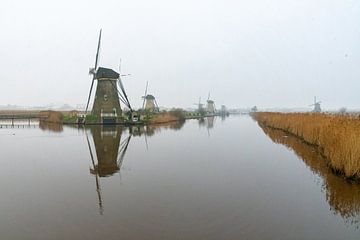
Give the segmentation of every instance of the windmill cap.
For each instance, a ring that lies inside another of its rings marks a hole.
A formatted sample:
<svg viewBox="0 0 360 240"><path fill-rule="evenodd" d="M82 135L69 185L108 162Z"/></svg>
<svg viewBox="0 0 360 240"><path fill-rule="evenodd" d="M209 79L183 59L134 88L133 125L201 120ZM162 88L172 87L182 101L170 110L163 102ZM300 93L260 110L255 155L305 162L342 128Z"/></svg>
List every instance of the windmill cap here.
<svg viewBox="0 0 360 240"><path fill-rule="evenodd" d="M111 69L107 68L99 67L96 73L96 79L106 78L107 79L118 79L120 74L115 71Z"/></svg>
<svg viewBox="0 0 360 240"><path fill-rule="evenodd" d="M148 96L147 94L145 98L148 100L153 100L156 98L152 95L148 94Z"/></svg>

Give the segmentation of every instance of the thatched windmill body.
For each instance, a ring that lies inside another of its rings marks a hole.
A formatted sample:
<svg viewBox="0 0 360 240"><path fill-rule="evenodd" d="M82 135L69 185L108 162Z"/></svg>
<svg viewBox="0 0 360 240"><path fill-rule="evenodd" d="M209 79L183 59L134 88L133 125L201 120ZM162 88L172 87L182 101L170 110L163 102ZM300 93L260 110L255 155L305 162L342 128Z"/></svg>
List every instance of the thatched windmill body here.
<svg viewBox="0 0 360 240"><path fill-rule="evenodd" d="M205 105L201 103L201 97L199 97L199 102L198 103L194 103L194 106L195 104L198 108L197 111L199 112L203 112L204 110L203 106Z"/></svg>
<svg viewBox="0 0 360 240"><path fill-rule="evenodd" d="M210 99L210 94L209 92L207 101L207 105L206 109L207 113L212 114L216 113L215 112L215 105L214 101Z"/></svg>
<svg viewBox="0 0 360 240"><path fill-rule="evenodd" d="M152 112L159 111L159 108L155 98L153 95L147 93L148 86L148 82L147 82L145 90L144 96L142 96L143 102L142 109L147 111Z"/></svg>
<svg viewBox="0 0 360 240"><path fill-rule="evenodd" d="M316 99L316 95L314 98L314 103L308 106L314 106L313 112L318 113L322 112L321 111L321 105L320 107L321 101L317 101Z"/></svg>

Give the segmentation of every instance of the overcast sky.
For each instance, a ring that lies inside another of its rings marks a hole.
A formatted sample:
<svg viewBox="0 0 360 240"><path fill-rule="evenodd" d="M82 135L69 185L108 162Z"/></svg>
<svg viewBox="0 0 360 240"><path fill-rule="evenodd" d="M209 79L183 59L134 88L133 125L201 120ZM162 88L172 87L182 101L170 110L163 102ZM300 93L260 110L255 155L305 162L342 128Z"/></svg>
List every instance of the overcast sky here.
<svg viewBox="0 0 360 240"><path fill-rule="evenodd" d="M1 0L0 15L0 67L0 104L35 105L44 105L52 103L85 104L91 82L88 71L94 64L99 28L103 29L100 62L100 66L118 69L120 57L122 60L122 72L133 74L123 80L132 104L137 107L141 106L145 84L149 80L149 93L154 94L160 106L190 107L201 97L205 101L209 91L217 106L224 104L230 107L244 107L256 105L260 107L306 107L311 104L315 95L323 102L323 108L338 108L344 106L351 108L360 107L360 1L352 0L239 0L233 1L215 0L181 0L177 1L165 0L115 0L89 1L63 0L59 1L39 0L25 1Z"/></svg>

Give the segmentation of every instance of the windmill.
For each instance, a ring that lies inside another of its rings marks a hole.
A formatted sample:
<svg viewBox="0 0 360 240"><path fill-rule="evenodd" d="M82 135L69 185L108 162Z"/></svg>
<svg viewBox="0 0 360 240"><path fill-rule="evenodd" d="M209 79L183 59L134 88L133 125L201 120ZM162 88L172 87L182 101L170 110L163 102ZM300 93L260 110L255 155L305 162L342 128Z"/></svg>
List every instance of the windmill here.
<svg viewBox="0 0 360 240"><path fill-rule="evenodd" d="M102 30L100 30L97 49L95 61L95 66L89 70L89 74L93 76L91 85L88 97L85 111L85 115L87 114L93 88L95 80L97 80L97 86L92 110L91 115L95 116L99 119L101 124L114 124L118 123L121 118L122 112L120 105L121 100L131 111L131 106L120 78L121 77L119 73L109 68L100 67L98 66L99 60L99 55L101 42ZM118 89L118 85L119 85L121 92Z"/></svg>
<svg viewBox="0 0 360 240"><path fill-rule="evenodd" d="M308 106L314 106L313 112L318 113L322 112L321 111L321 106L320 108L321 101L318 102L316 99L316 95L314 98L314 103Z"/></svg>
<svg viewBox="0 0 360 240"><path fill-rule="evenodd" d="M216 113L215 112L215 105L214 101L210 99L210 92L209 92L207 101L207 105L206 109L207 113L212 114Z"/></svg>
<svg viewBox="0 0 360 240"><path fill-rule="evenodd" d="M229 113L225 105L221 105L220 115L224 116L228 116L229 114Z"/></svg>
<svg viewBox="0 0 360 240"><path fill-rule="evenodd" d="M144 91L144 96L142 96L143 102L142 109L150 112L154 112L159 110L159 108L155 98L153 95L147 93L148 85L148 81L146 84L145 93Z"/></svg>
<svg viewBox="0 0 360 240"><path fill-rule="evenodd" d="M198 106L198 112L202 112L203 110L203 106L205 105L201 103L201 97L199 97L199 101L200 102L196 103L193 104Z"/></svg>

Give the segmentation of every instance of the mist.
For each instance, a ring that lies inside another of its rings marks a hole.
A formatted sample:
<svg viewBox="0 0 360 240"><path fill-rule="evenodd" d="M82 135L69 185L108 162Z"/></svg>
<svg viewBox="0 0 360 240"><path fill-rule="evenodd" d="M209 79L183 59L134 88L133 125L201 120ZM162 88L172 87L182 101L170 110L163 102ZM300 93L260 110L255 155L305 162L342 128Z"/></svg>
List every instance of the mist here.
<svg viewBox="0 0 360 240"><path fill-rule="evenodd" d="M360 2L339 0L328 1L293 1L281 0L267 1L263 0L243 1L159 1L39 1L14 1L4 0L0 9L0 25L1 31L0 46L0 104L35 105L45 105L51 103L85 104L92 78L88 73L89 68L94 66L98 34L101 27L103 32L100 56L100 66L112 68L118 72L120 59L122 59L122 73L132 74L122 79L133 106L140 108L147 80L149 84L148 92L156 97L159 106L190 108L201 97L204 102L209 94L219 107L222 103L230 107L244 107L256 105L260 107L308 107L316 95L325 109L344 107L357 109L360 105L358 91L360 84L360 27Z"/></svg>

